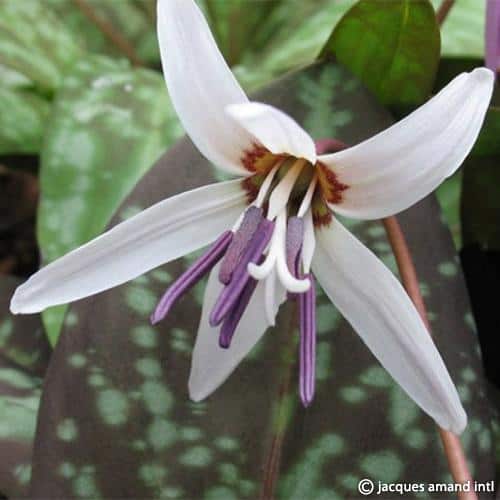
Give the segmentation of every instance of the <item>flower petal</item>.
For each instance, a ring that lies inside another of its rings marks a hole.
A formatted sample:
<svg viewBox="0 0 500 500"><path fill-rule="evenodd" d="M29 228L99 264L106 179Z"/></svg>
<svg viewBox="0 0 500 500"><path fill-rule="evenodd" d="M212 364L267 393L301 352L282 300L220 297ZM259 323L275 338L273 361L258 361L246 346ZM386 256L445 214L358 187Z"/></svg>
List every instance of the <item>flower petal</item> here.
<svg viewBox="0 0 500 500"><path fill-rule="evenodd" d="M430 193L447 177L454 173L470 151L479 133L491 96L494 79L493 73L485 68L479 68L469 73L459 75L438 94L414 112L393 126L358 145L333 154L320 156L318 160L330 167L340 182L350 187L342 193L342 200L337 204L332 204L331 208L337 212L350 217L365 219L381 218L396 213L409 207Z"/></svg>
<svg viewBox="0 0 500 500"><path fill-rule="evenodd" d="M303 158L314 164L316 160L316 150L313 140L309 135L298 123L285 113L270 105L254 102L239 104L234 104L226 108L227 113L232 117L253 136L256 140L274 154L279 154L283 153L291 155L297 158Z"/></svg>
<svg viewBox="0 0 500 500"><path fill-rule="evenodd" d="M327 295L386 369L419 406L425 411L443 428L459 434L465 427L467 418L454 385L439 354L414 306L400 283L378 258L334 219L329 227L317 230L317 246L313 262L314 273Z"/></svg>
<svg viewBox="0 0 500 500"><path fill-rule="evenodd" d="M196 250L210 243L221 233L229 228L245 208L246 197L240 179L206 186L174 196L154 205L132 218L116 226L107 232L43 268L17 289L11 301L11 312L16 313L36 313L50 306L70 302L106 290L130 280L160 265Z"/></svg>
<svg viewBox="0 0 500 500"><path fill-rule="evenodd" d="M189 393L192 400L199 401L207 397L224 382L240 362L260 339L270 325L265 313L266 295L266 283L265 279L259 282L235 332L229 349L224 349L219 346L218 340L220 327L210 327L209 322L210 313L223 287L218 278L218 271L221 264L217 264L211 272L205 292L201 319L192 358L191 371L189 381ZM285 295L281 289L281 294L279 305L283 302Z"/></svg>
<svg viewBox="0 0 500 500"><path fill-rule="evenodd" d="M247 98L226 63L215 42L205 19L193 0L158 0L158 36L163 69L166 82L173 105L187 133L203 155L217 166L231 173L243 175L248 174L241 162L243 151L251 147L252 140L249 134L224 112L225 107L230 104L247 102Z"/></svg>

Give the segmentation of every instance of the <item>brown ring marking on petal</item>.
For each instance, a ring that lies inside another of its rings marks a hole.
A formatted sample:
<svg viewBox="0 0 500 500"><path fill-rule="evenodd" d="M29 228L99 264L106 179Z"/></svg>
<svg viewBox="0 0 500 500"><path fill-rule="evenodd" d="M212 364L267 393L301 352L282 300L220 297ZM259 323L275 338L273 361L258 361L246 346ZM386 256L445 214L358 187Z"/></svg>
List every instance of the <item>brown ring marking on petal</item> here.
<svg viewBox="0 0 500 500"><path fill-rule="evenodd" d="M320 189L316 189L311 205L311 209L313 218L313 222L314 226L318 228L322 226L329 226L332 220L332 213L330 209L323 198Z"/></svg>
<svg viewBox="0 0 500 500"><path fill-rule="evenodd" d="M276 164L276 162L286 157L286 155L277 155L273 154L263 146L257 143L253 143L251 148L244 150L241 160L243 167L250 172L260 174L267 174Z"/></svg>
<svg viewBox="0 0 500 500"><path fill-rule="evenodd" d="M260 188L266 177L266 175L262 174L256 174L246 178L242 180L242 189L246 192L247 198L247 203L250 204L257 198Z"/></svg>
<svg viewBox="0 0 500 500"><path fill-rule="evenodd" d="M323 198L329 203L338 204L342 202L343 196L343 192L350 187L340 181L334 172L321 162L317 162L316 166L317 168L318 180Z"/></svg>

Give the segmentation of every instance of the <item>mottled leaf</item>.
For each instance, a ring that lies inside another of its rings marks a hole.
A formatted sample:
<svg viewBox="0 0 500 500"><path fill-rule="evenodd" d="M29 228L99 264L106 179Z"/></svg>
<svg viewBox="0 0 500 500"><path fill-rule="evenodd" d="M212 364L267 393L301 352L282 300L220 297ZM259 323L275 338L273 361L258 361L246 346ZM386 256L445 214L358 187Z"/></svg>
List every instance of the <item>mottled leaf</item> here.
<svg viewBox="0 0 500 500"><path fill-rule="evenodd" d="M276 329L270 330L225 384L203 403L193 403L188 400L187 383L191 354L199 318L204 283L200 283L176 307L166 320L152 328L148 316L162 292L193 258L189 256L155 270L127 284L72 305L47 374L36 441L31 493L32 497L258 499L271 444L278 433L283 442L277 498L298 500L358 498L357 484L360 477L403 482L450 482L445 459L433 424L390 378L322 293L318 299L317 396L312 406L305 411L298 399L295 339L296 317L292 307L282 309ZM470 419L463 441L477 481L491 479L494 467L489 412L465 288L451 240L433 197L402 215L401 220L415 258L437 343L458 387ZM353 144L386 127L392 121L355 79L335 64L321 64L290 75L256 97L282 108L318 136L332 135ZM140 182L113 219L112 224L172 194L213 181L212 171L187 138L173 147ZM348 226L395 271L395 263L380 222L352 223Z"/></svg>
<svg viewBox="0 0 500 500"><path fill-rule="evenodd" d="M246 0L235 0L228 2L217 0L204 0L201 4L205 9L211 28L215 35L219 46L224 55L226 60L231 66L239 63L246 52L261 48L273 34L267 29L267 25L275 13L285 2L281 0L277 0L265 2L250 2Z"/></svg>
<svg viewBox="0 0 500 500"><path fill-rule="evenodd" d="M160 61L155 28L155 12L156 8L154 0L86 0L87 4L100 19L109 24L134 47L137 55L142 62L157 65ZM54 10L60 19L87 50L116 57L124 55L97 26L72 2L65 0L42 0Z"/></svg>
<svg viewBox="0 0 500 500"><path fill-rule="evenodd" d="M293 0L279 2L278 7L259 24L255 37L259 43L251 45L256 50L246 50L238 65L233 68L239 80L249 89L255 89L270 82L288 71L310 64L317 56L331 33L332 29L347 9L354 4L356 0L317 0L313 1ZM250 4L256 4L250 0Z"/></svg>
<svg viewBox="0 0 500 500"><path fill-rule="evenodd" d="M119 63L105 57L93 56L77 62L73 72L66 77L60 90L56 95L42 150L40 177L41 198L38 215L38 236L43 262L51 261L102 232L116 208L158 157L182 131L169 103L163 79L159 74L144 69L132 69L125 60ZM43 318L52 342L56 341L65 308L57 308L44 313Z"/></svg>
<svg viewBox="0 0 500 500"><path fill-rule="evenodd" d="M440 45L439 30L432 5L426 0L380 0L376 2L368 0L360 0L344 16L337 25L322 52L323 57L332 55L349 69L385 104L405 104L420 103L430 94L438 64Z"/></svg>
<svg viewBox="0 0 500 500"><path fill-rule="evenodd" d="M42 140L44 129L50 106L48 101L40 97L29 90L12 87L0 86L0 154L27 153L35 154L39 152Z"/></svg>
<svg viewBox="0 0 500 500"><path fill-rule="evenodd" d="M27 88L32 87L32 81L22 74L0 63L0 80L4 86L11 87L22 87Z"/></svg>
<svg viewBox="0 0 500 500"><path fill-rule="evenodd" d="M52 92L59 85L65 70L81 57L81 50L74 41L71 35L48 7L38 0L1 0L0 5L0 64L24 75L37 86L48 92Z"/></svg>
<svg viewBox="0 0 500 500"><path fill-rule="evenodd" d="M23 497L27 495L31 473L31 462L37 414L40 399L42 379L49 361L50 349L41 324L39 316L11 317L8 308L10 297L18 283L15 279L2 276L0 280L0 493L13 497Z"/></svg>

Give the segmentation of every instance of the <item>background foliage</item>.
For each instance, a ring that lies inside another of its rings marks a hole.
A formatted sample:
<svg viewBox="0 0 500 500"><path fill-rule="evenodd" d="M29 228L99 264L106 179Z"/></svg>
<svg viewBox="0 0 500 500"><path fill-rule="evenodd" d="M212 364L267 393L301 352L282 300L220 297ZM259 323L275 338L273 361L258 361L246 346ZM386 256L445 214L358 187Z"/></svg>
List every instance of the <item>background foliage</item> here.
<svg viewBox="0 0 500 500"><path fill-rule="evenodd" d="M0 0L0 188L5 190L0 223L0 273L27 277L40 263L44 265L102 232L120 205L157 160L183 133L166 93L161 72L155 29L155 0ZM221 50L245 89L252 92L317 60L334 58L348 69L397 117L404 116L462 71L483 64L485 4L482 0L457 0L441 27L434 14L441 0L268 0L200 0ZM475 265L500 250L500 188L499 159L500 105L496 94L482 133L464 168L439 189L439 201L458 250L478 252L472 258ZM7 349L3 339L21 337L7 320L0 324L0 373L11 375L12 384L0 395L0 457L5 453L1 439L19 444L19 450L31 450L43 375L49 359L49 348L45 341ZM300 102L311 110L304 118L306 127L317 136L334 135L353 118L338 100L332 115L332 90L342 86L336 71L323 71L313 79L297 72ZM55 345L65 319L65 306L44 312L42 318L21 327ZM0 492L18 494L29 481L30 464L19 459L16 476L5 479L0 469ZM335 442L326 440L325 453L334 454ZM294 480L291 475L282 488L292 490ZM138 207L130 205L123 217L131 216ZM66 326L75 320L71 314L66 316ZM16 372L8 371L13 358ZM40 364L31 359L38 351Z"/></svg>

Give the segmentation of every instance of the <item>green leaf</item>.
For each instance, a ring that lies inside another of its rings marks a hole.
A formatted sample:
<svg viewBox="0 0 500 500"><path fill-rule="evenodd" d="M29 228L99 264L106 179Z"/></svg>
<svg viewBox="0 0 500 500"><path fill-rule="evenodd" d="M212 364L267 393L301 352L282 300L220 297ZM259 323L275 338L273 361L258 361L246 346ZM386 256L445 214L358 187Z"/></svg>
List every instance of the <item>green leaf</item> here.
<svg viewBox="0 0 500 500"><path fill-rule="evenodd" d="M49 102L30 91L11 87L0 87L0 154L16 154L21 153L30 154L34 154L39 152L43 134L45 122L48 115L50 106Z"/></svg>
<svg viewBox="0 0 500 500"><path fill-rule="evenodd" d="M16 287L21 283L5 275L0 277L0 496L26 498L28 494L31 471L32 452L43 378L50 359L50 348L44 334L39 315L19 316L13 317L9 311L9 301Z"/></svg>
<svg viewBox="0 0 500 500"><path fill-rule="evenodd" d="M236 75L247 89L255 89L267 83L289 71L309 64L314 61L330 35L333 27L347 10L353 5L355 0L317 0L313 2L305 2L301 0L289 0L279 3L278 7L259 25L258 32L254 36L260 43L251 46L251 50L246 51L238 65L233 68Z"/></svg>
<svg viewBox="0 0 500 500"><path fill-rule="evenodd" d="M348 11L337 25L322 52L324 56L331 55L351 70L378 98L383 104L419 104L430 94L438 65L440 45L439 30L432 5L426 0L380 0L376 2L369 0L361 0Z"/></svg>
<svg viewBox="0 0 500 500"><path fill-rule="evenodd" d="M486 1L468 0L456 0L448 14L441 28L442 50L442 56L461 57L476 57L482 59L484 56L484 41L485 11ZM434 7L438 9L443 0L431 0Z"/></svg>
<svg viewBox="0 0 500 500"><path fill-rule="evenodd" d="M0 64L0 81L3 86L11 87L15 87L28 88L32 87L32 82L25 76L20 73L15 71L12 69Z"/></svg>
<svg viewBox="0 0 500 500"><path fill-rule="evenodd" d="M71 35L58 20L52 11L39 0L1 0L0 5L0 64L22 74L43 90L50 92L57 88L67 67L73 64L81 55L81 50L73 40Z"/></svg>
<svg viewBox="0 0 500 500"><path fill-rule="evenodd" d="M223 2L219 0L204 0L203 4L213 32L217 40L219 47L224 55L227 62L231 66L239 63L246 52L253 51L262 47L274 33L267 29L270 19L272 23L273 14L286 2L279 0L264 2L254 2L246 0L234 0L230 2Z"/></svg>
<svg viewBox="0 0 500 500"><path fill-rule="evenodd" d="M118 63L102 56L94 56L79 62L65 80L55 99L53 111L42 150L40 178L41 198L38 215L38 240L43 260L46 264L101 233L117 207L157 158L182 132L169 102L162 76L148 70L132 69L125 61ZM64 307L44 312L43 318L52 342L57 339L63 315Z"/></svg>
<svg viewBox="0 0 500 500"><path fill-rule="evenodd" d="M117 1L87 0L87 5L103 20L113 25L114 29L123 36L132 44L139 58L144 62L157 65L160 61L156 33L154 26L155 3L150 0L121 0ZM116 57L124 55L110 41L96 25L76 7L74 3L66 0L43 0L58 14L59 18L87 50L91 52L95 52Z"/></svg>

